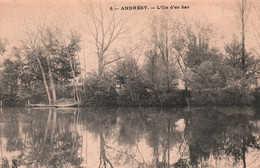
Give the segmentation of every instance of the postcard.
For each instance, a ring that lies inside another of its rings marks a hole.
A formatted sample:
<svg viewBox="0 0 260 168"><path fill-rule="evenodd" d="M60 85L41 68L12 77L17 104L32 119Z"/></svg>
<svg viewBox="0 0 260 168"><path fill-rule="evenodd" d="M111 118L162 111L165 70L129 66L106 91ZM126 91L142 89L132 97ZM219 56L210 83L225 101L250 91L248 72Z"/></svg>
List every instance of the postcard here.
<svg viewBox="0 0 260 168"><path fill-rule="evenodd" d="M0 164L2 168L43 167L126 168L194 168L198 167L209 168L255 168L260 167L259 159L260 155L260 86L260 1L254 0L104 0L0 0Z"/></svg>

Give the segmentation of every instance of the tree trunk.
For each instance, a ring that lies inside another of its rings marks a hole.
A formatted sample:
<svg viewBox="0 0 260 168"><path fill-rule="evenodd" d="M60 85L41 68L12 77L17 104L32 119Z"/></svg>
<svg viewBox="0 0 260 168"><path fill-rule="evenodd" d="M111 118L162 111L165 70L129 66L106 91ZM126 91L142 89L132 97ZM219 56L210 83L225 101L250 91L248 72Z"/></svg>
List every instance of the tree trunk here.
<svg viewBox="0 0 260 168"><path fill-rule="evenodd" d="M46 91L48 99L49 104L52 104L51 95L50 94L48 85L46 80L45 73L42 66L41 62L39 58L37 58L37 60L39 64L41 71L43 79L44 84Z"/></svg>
<svg viewBox="0 0 260 168"><path fill-rule="evenodd" d="M247 3L246 0L242 0L241 5L240 13L241 15L241 27L242 31L241 29L242 33L241 31L242 39L242 51L241 55L242 53L241 59L242 69L244 74L246 73L245 64L245 19L246 3Z"/></svg>
<svg viewBox="0 0 260 168"><path fill-rule="evenodd" d="M99 53L97 54L98 56L98 72L100 77L102 77L103 73L104 66L103 53Z"/></svg>
<svg viewBox="0 0 260 168"><path fill-rule="evenodd" d="M170 85L169 76L168 67L167 69L167 75L166 73L167 77L167 82L166 80L167 84L167 91L170 92Z"/></svg>
<svg viewBox="0 0 260 168"><path fill-rule="evenodd" d="M244 17L243 15L242 24L242 56L241 60L242 64L242 69L245 75L245 27L244 23L245 25L244 21Z"/></svg>
<svg viewBox="0 0 260 168"><path fill-rule="evenodd" d="M52 90L53 104L57 103L56 102L56 93L55 86L53 80L51 69L49 56L48 58L47 56L48 71L49 78L50 82L51 90Z"/></svg>
<svg viewBox="0 0 260 168"><path fill-rule="evenodd" d="M170 79L169 74L169 55L168 40L168 33L166 30L166 63L167 67L166 65L167 73L167 82L168 92L170 92L170 81L169 77Z"/></svg>
<svg viewBox="0 0 260 168"><path fill-rule="evenodd" d="M131 96L132 101L134 101L134 99L135 101L134 96L130 88L129 87L129 91Z"/></svg>
<svg viewBox="0 0 260 168"><path fill-rule="evenodd" d="M76 100L79 101L80 101L78 89L76 85L75 78L76 78L74 68L72 63L72 59L70 57L69 61L72 72L73 78L73 89L76 95Z"/></svg>

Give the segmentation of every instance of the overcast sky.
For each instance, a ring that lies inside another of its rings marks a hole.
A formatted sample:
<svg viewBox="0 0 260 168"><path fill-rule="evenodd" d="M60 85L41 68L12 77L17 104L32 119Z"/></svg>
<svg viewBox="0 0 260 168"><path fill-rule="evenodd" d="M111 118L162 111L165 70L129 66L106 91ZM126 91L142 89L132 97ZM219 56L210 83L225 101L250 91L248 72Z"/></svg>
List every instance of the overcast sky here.
<svg viewBox="0 0 260 168"><path fill-rule="evenodd" d="M24 37L24 32L28 29L33 29L34 25L39 24L44 16L45 17L47 25L53 27L61 27L78 31L82 36L82 48L84 46L87 65L87 71L97 67L97 61L92 42L93 42L88 31L87 26L86 17L84 13L84 3L80 0L0 0L0 37L8 40L9 48L14 45L17 45ZM167 13L168 16L179 18L180 17L184 17L192 20L200 18L206 18L212 23L216 31L215 44L220 47L231 38L234 33L238 34L240 30L239 23L239 10L237 2L239 0L174 0L170 1L164 0L154 0L152 3L151 0L122 0L114 4L115 0L102 0L108 2L114 2L107 6L119 7L131 5L142 5L150 7L160 5L187 5L191 9L183 10L155 10L125 11L125 14L128 16L126 22L131 28L127 35L126 33L123 40L116 41L114 47L119 46L124 46L126 47L134 43L133 41L142 37L135 37L141 30L143 35L147 32L150 15L155 14ZM253 24L259 27L260 25L259 21L256 16L256 12L260 9L260 3L255 0L250 0L251 7L247 22L247 35L246 42L248 48L253 49L258 49L255 36ZM80 55L82 62L83 58L83 51Z"/></svg>

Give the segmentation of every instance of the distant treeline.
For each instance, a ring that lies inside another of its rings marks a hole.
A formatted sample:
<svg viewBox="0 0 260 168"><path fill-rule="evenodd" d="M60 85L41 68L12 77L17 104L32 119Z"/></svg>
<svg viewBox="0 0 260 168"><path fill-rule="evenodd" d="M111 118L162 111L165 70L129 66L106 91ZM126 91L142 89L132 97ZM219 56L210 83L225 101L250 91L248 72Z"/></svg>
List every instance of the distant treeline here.
<svg viewBox="0 0 260 168"><path fill-rule="evenodd" d="M235 105L252 105L260 100L258 87L260 67L259 59L254 52L246 50L243 34L241 40L236 35L220 49L212 43L215 33L209 23L201 20L188 23L181 20L172 22L170 18L154 16L146 36L145 40L138 42L134 48L123 49L119 51L110 52L108 57L107 52L114 40L120 41L121 31L111 35L107 43L104 35L103 40L96 38L97 51L95 56L98 61L98 70L87 74L80 69L84 66L79 61L78 54L81 50L81 35L72 31L68 34L64 34L61 29L52 29L44 27L33 32L27 32L25 42L19 46L14 46L1 66L0 77L0 98L4 105L23 105L29 100L33 103L42 103L55 104L60 99L73 99L84 105L109 105L132 106L182 106L191 105L195 106L208 105L230 106ZM6 54L6 43L0 40L1 55ZM102 22L94 22L99 24L102 28ZM107 29L106 32L113 33ZM143 58L141 62L139 57Z"/></svg>
<svg viewBox="0 0 260 168"><path fill-rule="evenodd" d="M248 90L234 89L210 90L205 90L195 91L175 89L168 91L164 90L160 90L152 91L146 87L147 88L140 88L139 100L133 100L131 94L126 90L122 88L112 87L109 88L108 92L106 88L101 88L94 85L90 87L86 86L80 86L79 88L81 103L82 106L145 106L172 107L197 106L239 106L243 105L252 106L259 106L260 94L259 89L252 89ZM1 99L3 103L3 106L24 106L29 99L31 103L48 103L46 95L43 91L41 92L33 92L29 90L23 90L19 92L25 92L26 96L18 94L1 94ZM57 99L73 99L73 87L69 87L65 89L57 89Z"/></svg>

